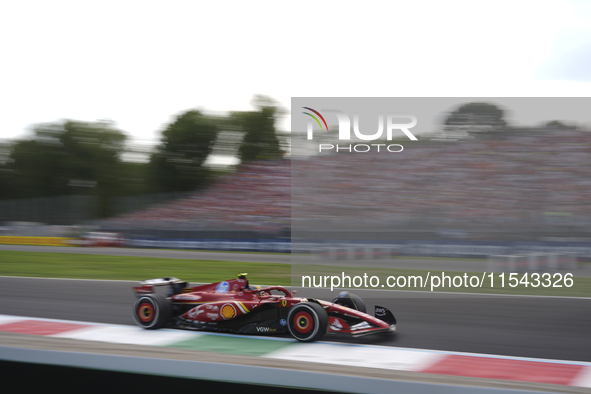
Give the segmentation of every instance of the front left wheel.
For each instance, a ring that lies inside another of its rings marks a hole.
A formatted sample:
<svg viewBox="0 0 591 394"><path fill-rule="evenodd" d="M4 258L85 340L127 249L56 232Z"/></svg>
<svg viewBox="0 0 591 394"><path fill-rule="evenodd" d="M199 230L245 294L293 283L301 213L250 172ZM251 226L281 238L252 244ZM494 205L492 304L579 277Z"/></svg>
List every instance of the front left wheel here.
<svg viewBox="0 0 591 394"><path fill-rule="evenodd" d="M158 329L164 327L170 320L172 316L171 306L168 300L163 296L159 294L155 294L151 295L145 295L138 298L135 303L133 309L133 317L137 325L146 329Z"/></svg>
<svg viewBox="0 0 591 394"><path fill-rule="evenodd" d="M302 302L291 308L287 320L287 326L290 333L296 340L303 342L310 342L318 340L327 332L328 322L328 315L321 305L314 302Z"/></svg>

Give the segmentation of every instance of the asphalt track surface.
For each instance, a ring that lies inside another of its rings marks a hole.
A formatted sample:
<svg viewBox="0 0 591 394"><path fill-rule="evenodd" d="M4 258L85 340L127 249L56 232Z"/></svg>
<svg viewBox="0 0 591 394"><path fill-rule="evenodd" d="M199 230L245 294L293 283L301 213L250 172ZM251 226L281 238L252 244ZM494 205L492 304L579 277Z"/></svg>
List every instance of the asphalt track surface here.
<svg viewBox="0 0 591 394"><path fill-rule="evenodd" d="M387 306L398 319L398 332L355 339L327 336L322 340L329 340L378 345L552 359L582 361L591 361L591 299L546 297L504 296L360 290L354 291L365 300L370 312L375 305ZM0 314L132 325L131 308L134 298L131 288L136 282L0 277ZM144 256L148 257L191 258L222 260L271 262L289 263L290 255L200 252L147 249L68 248L1 245L0 250L12 250ZM300 289L297 296L331 300L337 292L316 289ZM441 264L436 260L424 260L423 265Z"/></svg>
<svg viewBox="0 0 591 394"><path fill-rule="evenodd" d="M373 291L361 291L355 292L363 297L371 311L375 303L390 308L398 319L398 332L353 339L327 336L323 339L356 343L528 357L582 361L591 361L591 299L538 297L484 296L424 293ZM0 314L118 324L132 325L131 308L134 298L131 288L136 282L0 277ZM300 292L297 296L331 298L329 292L308 289Z"/></svg>

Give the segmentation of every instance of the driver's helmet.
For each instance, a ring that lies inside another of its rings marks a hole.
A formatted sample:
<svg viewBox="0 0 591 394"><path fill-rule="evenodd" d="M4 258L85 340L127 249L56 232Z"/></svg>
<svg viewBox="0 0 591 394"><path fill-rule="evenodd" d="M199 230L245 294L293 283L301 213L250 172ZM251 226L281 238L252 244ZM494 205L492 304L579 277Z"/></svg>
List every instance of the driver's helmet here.
<svg viewBox="0 0 591 394"><path fill-rule="evenodd" d="M242 279L246 280L245 289L249 290L250 289L249 282L247 278L248 273L240 273L238 274L237 275L238 279Z"/></svg>

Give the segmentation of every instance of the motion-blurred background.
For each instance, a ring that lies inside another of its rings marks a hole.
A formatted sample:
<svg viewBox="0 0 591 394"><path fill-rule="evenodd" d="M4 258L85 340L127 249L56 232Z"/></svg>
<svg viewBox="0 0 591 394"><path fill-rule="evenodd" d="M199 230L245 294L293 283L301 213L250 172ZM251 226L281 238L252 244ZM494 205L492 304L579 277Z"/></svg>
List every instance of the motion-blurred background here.
<svg viewBox="0 0 591 394"><path fill-rule="evenodd" d="M242 239L289 240L293 220L304 230L324 232L319 238L369 242L446 241L459 243L536 242L586 246L591 238L591 206L587 201L591 191L591 135L585 120L553 119L530 125L512 125L511 109L493 102L471 102L467 99L434 116L430 132L419 133L419 141L401 141L406 150L398 154L341 152L318 155L313 148L293 148L306 142L304 133L278 133L276 123L287 111L269 97L258 96L252 101L255 109L214 116L194 109L182 113L163 129L159 144L148 150L126 143L127 134L109 122L62 121L37 125L28 137L4 142L0 164L0 213L3 235L56 236L78 236L86 230L119 232L125 239ZM584 99L553 100L555 106L582 106ZM326 133L321 142L335 142L336 134ZM292 159L295 185L292 189Z"/></svg>
<svg viewBox="0 0 591 394"><path fill-rule="evenodd" d="M96 229L121 231L126 237L135 234L165 238L199 238L199 233L220 231L237 233L241 230L269 234L275 237L287 234L289 226L289 160L285 159L288 147L287 135L278 133L275 126L280 109L271 99L261 96L254 99L256 109L215 116L192 110L181 113L163 130L159 144L148 151L126 142L127 134L108 122L84 122L67 120L35 126L33 134L26 138L4 142L2 146L2 160L0 166L0 215L6 235L43 235L46 230L55 234L78 230L59 226L89 226ZM51 229L39 225L13 222L30 222L58 226Z"/></svg>
<svg viewBox="0 0 591 394"><path fill-rule="evenodd" d="M1 5L3 54L0 100L3 115L0 127L0 218L3 234L39 235L67 229L43 229L23 223L85 227L76 234L102 229L144 239L288 239L290 230L289 185L290 142L298 138L290 127L290 97L473 97L588 96L589 86L588 59L590 6L584 2L501 2L486 8L487 19L482 17L482 9L467 1L396 4L376 2L362 6L332 1L314 5L314 15L341 15L308 29L311 15L307 8L262 1L254 8L236 1L227 6L178 1L171 6L136 1L87 3L30 1ZM440 117L404 155L413 159L397 164L389 179L397 192L363 190L380 224L396 228L395 239L503 240L507 238L548 241L553 237L583 240L587 236L585 135L588 125L583 119L553 118L543 122L515 123L508 114L514 109L489 100L494 132L486 132L486 121L469 119L477 110L468 101L440 110ZM350 156L343 155L329 163L350 162L361 172L367 171ZM555 151L546 151L557 135L563 135ZM345 19L361 30L345 28ZM347 176L335 170L335 179Z"/></svg>

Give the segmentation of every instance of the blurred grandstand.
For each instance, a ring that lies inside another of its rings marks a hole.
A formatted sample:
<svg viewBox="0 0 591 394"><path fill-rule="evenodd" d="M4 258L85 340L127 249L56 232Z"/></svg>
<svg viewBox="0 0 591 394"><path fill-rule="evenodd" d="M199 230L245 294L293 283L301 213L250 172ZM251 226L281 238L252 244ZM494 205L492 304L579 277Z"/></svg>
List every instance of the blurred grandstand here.
<svg viewBox="0 0 591 394"><path fill-rule="evenodd" d="M476 241L523 241L546 240L550 238L588 240L591 234L591 135L588 131L557 129L549 127L532 131L453 142L424 142L416 145L406 144L404 152L399 154L341 153L294 163L292 185L293 200L292 217L294 233L310 234L307 238L316 238L313 231L325 233L321 238L346 239L346 230L354 231L358 240L457 239Z"/></svg>
<svg viewBox="0 0 591 394"><path fill-rule="evenodd" d="M101 228L123 233L129 236L149 236L163 238L248 238L265 237L272 238L289 236L290 200L290 160L273 160L271 161L257 161L240 165L236 172L221 179L205 191L192 193L182 199L154 205L148 209L118 216L101 222Z"/></svg>
<svg viewBox="0 0 591 394"><path fill-rule="evenodd" d="M253 231L271 234L285 233L291 218L296 229L321 232L334 234L329 238L386 240L415 239L514 240L537 240L554 237L567 238L589 238L591 230L591 206L588 201L591 191L591 135L585 131L545 129L496 139L478 139L454 143L426 142L407 148L402 155L342 153L294 161L293 167L288 160L255 162L243 165L237 171L204 192L194 194L187 198L102 222L102 227L111 230L167 229L171 231L208 229Z"/></svg>

